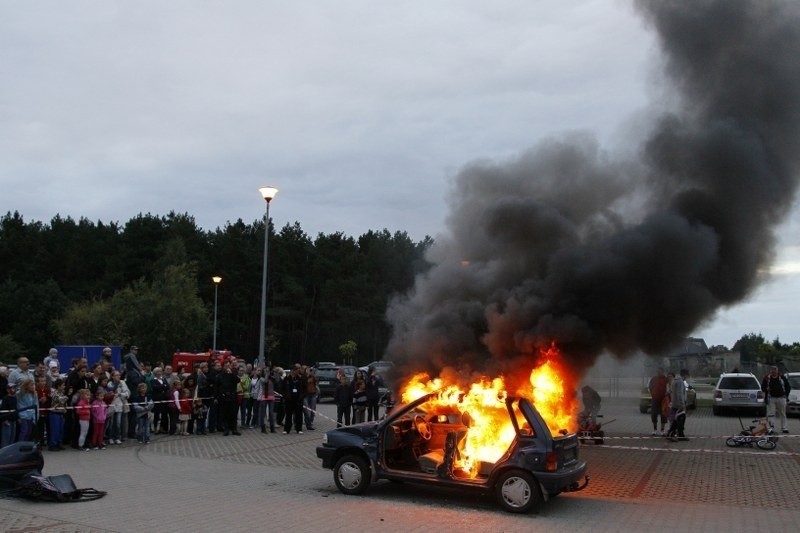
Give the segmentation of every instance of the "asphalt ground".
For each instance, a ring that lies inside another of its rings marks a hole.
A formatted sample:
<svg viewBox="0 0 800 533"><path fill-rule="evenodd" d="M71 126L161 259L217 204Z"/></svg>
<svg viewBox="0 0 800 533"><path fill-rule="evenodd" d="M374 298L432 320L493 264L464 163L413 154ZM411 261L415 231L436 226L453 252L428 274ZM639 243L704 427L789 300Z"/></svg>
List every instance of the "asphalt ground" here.
<svg viewBox="0 0 800 533"><path fill-rule="evenodd" d="M109 493L101 500L69 503L45 503L8 498L0 500L0 530L20 532L114 531L118 532L183 531L203 532L287 529L297 532L358 531L434 531L442 529L472 531L549 531L562 528L571 531L709 531L796 530L800 521L796 490L800 472L800 436L800 420L790 420L791 436L782 436L775 451L727 448L724 439L740 430L738 417L714 417L707 407L690 413L686 426L690 441L674 443L651 435L650 417L639 413L636 399L604 400L602 412L606 437L602 445L587 443L580 448L592 481L584 491L562 495L543 504L537 513L514 515L501 511L491 498L470 493L382 481L372 485L365 496L344 496L334 487L331 470L323 470L314 452L324 430L333 428L334 405L321 403L315 431L306 431L304 435L261 434L259 430L242 430L243 436L155 436L149 446L129 442L100 451L45 451L44 475L70 474L79 488L91 487Z"/></svg>

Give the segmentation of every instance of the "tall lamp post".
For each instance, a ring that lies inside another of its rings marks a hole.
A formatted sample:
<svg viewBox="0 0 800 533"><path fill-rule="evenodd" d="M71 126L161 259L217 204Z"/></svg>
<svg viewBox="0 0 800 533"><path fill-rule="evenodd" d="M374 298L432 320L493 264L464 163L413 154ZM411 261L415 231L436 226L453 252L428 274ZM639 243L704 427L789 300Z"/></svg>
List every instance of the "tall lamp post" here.
<svg viewBox="0 0 800 533"><path fill-rule="evenodd" d="M259 191L266 203L264 241L263 267L262 274L261 314L260 319L260 327L259 348L257 368L265 368L265 347L266 325L267 278L268 252L269 218L269 212L270 202L278 192L277 188L269 186L260 188Z"/></svg>
<svg viewBox="0 0 800 533"><path fill-rule="evenodd" d="M217 344L217 315L218 287L222 280L222 278L218 276L211 277L215 285L214 310L213 335L213 351L216 352Z"/></svg>

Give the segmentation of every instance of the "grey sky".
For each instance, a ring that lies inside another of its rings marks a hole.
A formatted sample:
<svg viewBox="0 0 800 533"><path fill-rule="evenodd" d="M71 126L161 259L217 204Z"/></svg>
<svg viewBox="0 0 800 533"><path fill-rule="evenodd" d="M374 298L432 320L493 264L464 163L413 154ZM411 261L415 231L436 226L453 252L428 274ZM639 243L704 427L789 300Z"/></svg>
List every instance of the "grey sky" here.
<svg viewBox="0 0 800 533"><path fill-rule="evenodd" d="M138 213L189 212L205 230L240 218L250 223L264 213L257 187L271 184L281 189L270 212L277 227L296 221L311 235L340 231L356 236L371 229L406 230L416 239L443 232L451 177L470 160L511 158L548 135L576 129L592 131L608 151L632 149L630 126L660 91L650 83L655 55L653 38L627 2L591 1L284 2L268 1L206 2L0 1L0 213L17 210L28 220L48 221L55 215L124 222ZM796 267L760 290L753 301L723 313L714 324L696 333L712 344L730 344L744 332L755 331L787 341L800 340L800 317L793 302L799 297ZM780 262L800 261L791 224L784 227Z"/></svg>

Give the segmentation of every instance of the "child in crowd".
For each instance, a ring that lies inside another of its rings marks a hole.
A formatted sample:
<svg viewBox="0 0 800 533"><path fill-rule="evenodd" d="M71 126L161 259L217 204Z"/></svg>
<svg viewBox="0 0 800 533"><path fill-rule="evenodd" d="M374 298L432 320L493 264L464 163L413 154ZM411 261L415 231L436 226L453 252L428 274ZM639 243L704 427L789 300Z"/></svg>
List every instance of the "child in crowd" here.
<svg viewBox="0 0 800 533"><path fill-rule="evenodd" d="M26 379L21 382L17 396L17 410L19 421L19 430L17 438L18 441L29 441L33 440L33 431L39 416L39 406L38 397L36 393L35 384L33 379Z"/></svg>
<svg viewBox="0 0 800 533"><path fill-rule="evenodd" d="M0 432L0 448L15 443L16 441L18 421L17 408L16 384L9 382L7 386L7 394L0 401L0 425L2 426Z"/></svg>
<svg viewBox="0 0 800 533"><path fill-rule="evenodd" d="M91 405L92 435L91 434L90 445L96 450L101 450L105 449L104 441L105 429L105 424L107 416L107 405L104 400L106 391L98 387L94 400Z"/></svg>
<svg viewBox="0 0 800 533"><path fill-rule="evenodd" d="M182 388L180 395L178 421L178 428L177 433L180 435L189 435L187 428L188 423L192 415L192 402L190 390L187 388Z"/></svg>
<svg viewBox="0 0 800 533"><path fill-rule="evenodd" d="M78 420L79 427L78 448L88 452L90 449L86 444L88 435L91 416L91 392L87 389L80 389L78 392L78 400L75 406L75 413Z"/></svg>
<svg viewBox="0 0 800 533"><path fill-rule="evenodd" d="M150 422L149 417L154 405L153 401L147 393L147 383L140 383L137 387L137 393L130 403L136 415L137 423L137 438L139 443L145 444L149 444L150 440Z"/></svg>
<svg viewBox="0 0 800 533"><path fill-rule="evenodd" d="M193 413L196 422L195 427L195 434L200 435L206 435L206 421L208 413L208 407L204 404L202 399L198 398L194 400Z"/></svg>
<svg viewBox="0 0 800 533"><path fill-rule="evenodd" d="M50 396L51 400L51 411L48 418L49 425L48 434L48 449L51 451L58 451L63 450L62 444L64 436L64 418L68 402L68 398L65 393L65 383L61 378L57 378L53 383Z"/></svg>

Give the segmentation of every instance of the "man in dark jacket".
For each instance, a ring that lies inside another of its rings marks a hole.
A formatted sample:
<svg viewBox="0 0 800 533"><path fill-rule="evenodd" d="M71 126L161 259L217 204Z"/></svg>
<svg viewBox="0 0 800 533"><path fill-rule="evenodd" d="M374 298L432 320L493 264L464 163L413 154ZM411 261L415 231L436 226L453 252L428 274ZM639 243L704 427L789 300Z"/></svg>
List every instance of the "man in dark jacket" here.
<svg viewBox="0 0 800 533"><path fill-rule="evenodd" d="M368 421L378 420L379 414L380 388L383 387L383 382L374 367L369 369L366 384L367 412Z"/></svg>
<svg viewBox="0 0 800 533"><path fill-rule="evenodd" d="M593 425L597 423L596 419L600 409L601 403L601 398L598 392L590 386L586 385L581 389L582 395L582 400L584 407L582 414L585 418L589 419Z"/></svg>
<svg viewBox="0 0 800 533"><path fill-rule="evenodd" d="M287 434L291 432L293 422L298 434L303 434L302 428L303 418L303 399L305 391L306 383L301 366L296 364L291 373L285 378L282 389L283 389L284 407L285 411L284 420L284 429L283 434Z"/></svg>
<svg viewBox="0 0 800 533"><path fill-rule="evenodd" d="M163 370L160 366L153 369L153 378L151 382L151 397L154 403L154 415L153 424L155 434L169 434L169 418L167 402L169 398L169 393L170 387L163 377Z"/></svg>
<svg viewBox="0 0 800 533"><path fill-rule="evenodd" d="M775 418L780 420L782 432L788 434L786 410L786 405L789 394L791 390L791 386L786 376L780 373L777 366L772 366L768 375L763 379L761 387L766 396L767 401L771 411Z"/></svg>
<svg viewBox="0 0 800 533"><path fill-rule="evenodd" d="M216 380L217 397L219 408L219 413L224 429L224 436L228 436L231 432L234 435L242 435L237 430L237 413L238 409L237 400L237 386L239 382L238 372L234 373L232 369L232 365L230 361L226 361L222 372L217 375Z"/></svg>
<svg viewBox="0 0 800 533"><path fill-rule="evenodd" d="M210 402L208 414L208 422L207 429L209 433L214 433L217 431L224 431L220 414L220 405L218 399L218 391L217 393L218 382L217 378L222 371L222 365L216 361L210 361L207 376L207 395L214 400Z"/></svg>
<svg viewBox="0 0 800 533"><path fill-rule="evenodd" d="M336 388L334 394L334 401L337 407L337 427L342 427L342 421L344 417L344 425L350 425L351 421L351 413L353 398L353 392L352 387L346 376L343 373L338 376L339 383Z"/></svg>

